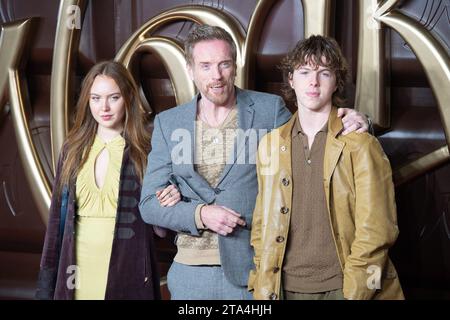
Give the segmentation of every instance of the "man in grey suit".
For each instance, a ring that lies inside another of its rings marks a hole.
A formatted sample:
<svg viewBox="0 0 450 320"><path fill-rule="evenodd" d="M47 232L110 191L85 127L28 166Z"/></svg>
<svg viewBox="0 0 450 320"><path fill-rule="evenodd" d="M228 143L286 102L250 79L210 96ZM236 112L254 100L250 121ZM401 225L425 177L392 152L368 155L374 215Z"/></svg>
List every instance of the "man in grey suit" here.
<svg viewBox="0 0 450 320"><path fill-rule="evenodd" d="M248 274L253 267L253 252L250 246L250 231L257 192L255 157L258 141L265 133L286 123L292 117L280 96L240 89L234 85L236 70L236 47L230 35L223 29L215 26L203 25L196 28L187 36L185 47L188 73L200 92L192 101L161 113L155 117L151 151L148 158L148 165L143 184L140 206L140 211L145 222L177 231L176 243L178 250L167 276L171 299L252 299L247 289ZM344 126L349 130L367 131L368 126L364 115L349 109L342 109ZM171 196L169 192L157 193L168 181L177 186L185 199L171 207L161 207L158 200L168 200Z"/></svg>

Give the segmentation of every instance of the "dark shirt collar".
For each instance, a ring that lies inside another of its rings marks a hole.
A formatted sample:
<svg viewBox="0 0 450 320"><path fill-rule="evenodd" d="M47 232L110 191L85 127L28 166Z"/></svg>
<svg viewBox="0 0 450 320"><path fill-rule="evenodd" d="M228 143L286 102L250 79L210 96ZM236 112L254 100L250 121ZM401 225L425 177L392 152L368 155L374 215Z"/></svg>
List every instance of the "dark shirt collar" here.
<svg viewBox="0 0 450 320"><path fill-rule="evenodd" d="M291 137L294 138L300 134L304 135L305 134L302 128L299 120L298 113L297 113L293 116L295 116L294 124L293 126L292 133ZM322 132L327 133L328 131L328 120L324 125L318 132Z"/></svg>

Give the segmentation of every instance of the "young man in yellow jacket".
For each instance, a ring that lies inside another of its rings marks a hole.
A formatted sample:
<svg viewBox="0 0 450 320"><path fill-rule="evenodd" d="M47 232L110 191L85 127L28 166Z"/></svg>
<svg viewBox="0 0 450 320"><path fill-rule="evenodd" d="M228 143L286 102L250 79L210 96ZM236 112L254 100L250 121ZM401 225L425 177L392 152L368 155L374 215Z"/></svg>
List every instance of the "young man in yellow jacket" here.
<svg viewBox="0 0 450 320"><path fill-rule="evenodd" d="M249 290L253 292L255 299L404 299L396 271L388 256L388 250L394 243L398 235L394 189L390 164L377 139L368 133L343 135L342 123L338 117L336 107L341 105L343 91L348 72L347 64L335 39L319 36L312 36L299 42L283 61L281 65L287 80L286 97L296 102L298 111L289 122L265 136L259 144L257 162L259 190L253 217L251 243L255 251L255 270L251 271L249 281Z"/></svg>

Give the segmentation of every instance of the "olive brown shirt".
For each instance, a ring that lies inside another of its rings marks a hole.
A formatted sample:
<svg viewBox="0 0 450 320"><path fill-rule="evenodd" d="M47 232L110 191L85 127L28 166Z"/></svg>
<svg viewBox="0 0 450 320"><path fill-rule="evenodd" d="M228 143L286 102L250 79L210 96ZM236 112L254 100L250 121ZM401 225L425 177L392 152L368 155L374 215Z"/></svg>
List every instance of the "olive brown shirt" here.
<svg viewBox="0 0 450 320"><path fill-rule="evenodd" d="M311 149L309 149L308 138L301 128L300 122L297 116L292 132L292 168L293 190L291 221L283 269L283 284L284 290L302 293L318 293L342 288L343 281L342 272L333 238L326 201L323 180L323 169L324 157L327 134L327 122L316 134Z"/></svg>

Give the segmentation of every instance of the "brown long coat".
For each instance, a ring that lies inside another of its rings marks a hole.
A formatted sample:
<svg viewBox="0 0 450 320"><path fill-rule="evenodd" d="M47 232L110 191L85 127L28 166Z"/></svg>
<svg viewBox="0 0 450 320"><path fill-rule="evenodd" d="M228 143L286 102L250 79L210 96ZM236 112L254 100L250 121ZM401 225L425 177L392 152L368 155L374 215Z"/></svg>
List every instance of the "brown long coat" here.
<svg viewBox="0 0 450 320"><path fill-rule="evenodd" d="M105 299L160 299L159 274L156 261L152 226L147 224L142 220L138 206L140 198L141 185L134 171L134 167L129 158L128 150L126 146L122 162L116 223L109 268ZM73 280L75 261L75 221L76 213L75 182L69 186L67 217L65 222L63 240L60 246L60 221L61 201L60 197L52 197L49 219L41 261L37 292L35 296L39 299L58 299L70 300L74 298ZM62 162L60 158L55 179L55 183L59 178Z"/></svg>

